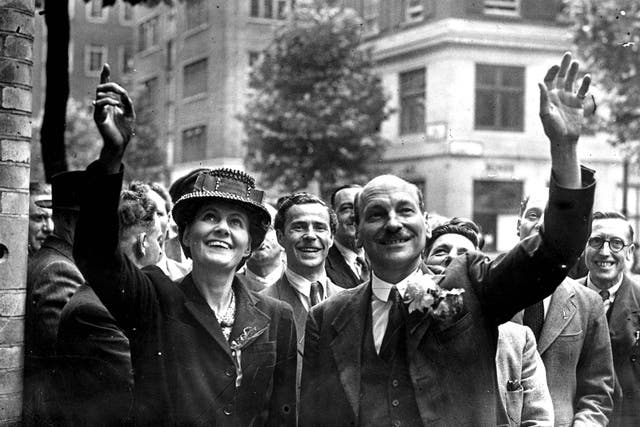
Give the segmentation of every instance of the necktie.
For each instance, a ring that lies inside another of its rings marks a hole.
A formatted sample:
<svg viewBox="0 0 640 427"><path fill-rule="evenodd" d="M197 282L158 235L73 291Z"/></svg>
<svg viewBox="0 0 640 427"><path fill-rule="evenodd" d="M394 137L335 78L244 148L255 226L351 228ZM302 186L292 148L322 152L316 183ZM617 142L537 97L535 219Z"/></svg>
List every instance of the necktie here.
<svg viewBox="0 0 640 427"><path fill-rule="evenodd" d="M606 303L607 303L610 297L610 292L607 290L600 290L599 293L603 301L603 304L605 304L606 312L606 317L609 322L611 314L612 308L612 304L611 304L607 307Z"/></svg>
<svg viewBox="0 0 640 427"><path fill-rule="evenodd" d="M313 282L311 283L310 292L310 307L312 307L319 303L323 298L323 291L320 282Z"/></svg>
<svg viewBox="0 0 640 427"><path fill-rule="evenodd" d="M544 306L542 300L524 309L523 324L529 327L533 332L535 336L536 340L538 340L541 332L544 321Z"/></svg>
<svg viewBox="0 0 640 427"><path fill-rule="evenodd" d="M610 298L610 294L608 290L600 290L599 293L604 303L604 301L606 301Z"/></svg>
<svg viewBox="0 0 640 427"><path fill-rule="evenodd" d="M391 361L394 355L400 341L400 337L404 334L405 316L405 307L400 294L396 287L392 285L388 301L392 302L389 312L388 324L383 339L380 350L380 357L387 362Z"/></svg>
<svg viewBox="0 0 640 427"><path fill-rule="evenodd" d="M363 257L358 256L356 259L356 263L359 265L360 269L360 279L361 281L365 281L369 279L369 270L367 262L365 261Z"/></svg>

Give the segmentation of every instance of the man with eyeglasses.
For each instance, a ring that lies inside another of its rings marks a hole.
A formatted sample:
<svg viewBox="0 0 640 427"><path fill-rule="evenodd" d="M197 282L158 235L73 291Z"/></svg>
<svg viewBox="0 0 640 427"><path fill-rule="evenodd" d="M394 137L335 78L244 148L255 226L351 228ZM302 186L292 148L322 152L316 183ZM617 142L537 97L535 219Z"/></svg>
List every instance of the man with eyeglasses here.
<svg viewBox="0 0 640 427"><path fill-rule="evenodd" d="M611 346L605 313L597 293L581 285L573 279L566 278L549 297L530 306L515 316L513 320L531 328L537 341L537 347L546 369L547 382L553 403L555 426L575 425L604 426L611 417L613 409L614 373ZM517 231L521 241L539 233L543 234L544 211L547 200L546 194L534 194L522 200Z"/></svg>
<svg viewBox="0 0 640 427"><path fill-rule="evenodd" d="M614 398L614 412L610 426L640 426L640 285L630 279L626 273L633 259L634 245L633 229L625 216L617 212L594 212L592 219L592 231L585 249L585 263L590 273L579 282L600 293L607 316L610 333L614 365L616 376L616 392Z"/></svg>

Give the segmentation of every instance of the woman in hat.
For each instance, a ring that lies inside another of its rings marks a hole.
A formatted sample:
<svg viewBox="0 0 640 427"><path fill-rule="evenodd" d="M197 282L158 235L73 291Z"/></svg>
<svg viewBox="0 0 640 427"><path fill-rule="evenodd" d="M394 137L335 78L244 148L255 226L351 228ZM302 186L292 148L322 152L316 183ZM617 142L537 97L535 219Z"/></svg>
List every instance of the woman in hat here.
<svg viewBox="0 0 640 427"><path fill-rule="evenodd" d="M249 292L235 276L236 271L263 240L270 221L269 213L262 204L263 193L256 189L253 178L242 172L228 169L202 170L183 178L173 212L184 251L193 261L193 272L175 284L155 266L140 271L117 250L118 223L116 214L122 179L122 157L132 132L134 117L132 103L125 90L108 80L108 68L104 68L97 91L94 118L104 141L100 158L87 168L87 190L83 196L74 252L75 258L87 280L130 338L135 384L135 417L137 425L227 425L232 426L295 425L296 336L291 309L281 302ZM94 239L96 223L100 225L101 239Z"/></svg>

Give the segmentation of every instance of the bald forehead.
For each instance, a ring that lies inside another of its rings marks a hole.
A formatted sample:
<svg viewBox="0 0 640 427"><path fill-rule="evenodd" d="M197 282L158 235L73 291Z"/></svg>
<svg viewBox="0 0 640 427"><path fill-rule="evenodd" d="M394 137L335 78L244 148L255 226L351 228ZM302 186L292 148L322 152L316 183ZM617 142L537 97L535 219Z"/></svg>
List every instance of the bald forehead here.
<svg viewBox="0 0 640 427"><path fill-rule="evenodd" d="M425 210L418 195L418 188L414 185L394 175L382 175L372 179L372 180L367 183L360 194L360 208L364 207L365 203L370 200L382 197L387 197L393 195L398 195L403 193L410 198L423 210Z"/></svg>
<svg viewBox="0 0 640 427"><path fill-rule="evenodd" d="M533 194L529 196L526 200L526 204L521 208L521 216L524 215L527 210L534 209L539 209L540 211L544 211L548 201L548 194L544 193L536 193L538 194Z"/></svg>

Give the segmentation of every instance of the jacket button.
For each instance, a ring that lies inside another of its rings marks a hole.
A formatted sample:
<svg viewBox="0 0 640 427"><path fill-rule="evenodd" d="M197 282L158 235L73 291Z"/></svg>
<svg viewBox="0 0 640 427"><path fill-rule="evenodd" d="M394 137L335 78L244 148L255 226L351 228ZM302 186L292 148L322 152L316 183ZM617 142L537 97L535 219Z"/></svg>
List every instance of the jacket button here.
<svg viewBox="0 0 640 427"><path fill-rule="evenodd" d="M231 370L230 369L226 369L225 371L225 375L228 377L231 377L233 374Z"/></svg>
<svg viewBox="0 0 640 427"><path fill-rule="evenodd" d="M392 402L392 406L394 407L398 407L400 402L398 401L400 400L394 399Z"/></svg>
<svg viewBox="0 0 640 427"><path fill-rule="evenodd" d="M232 414L232 406L233 405L229 404L225 406L223 410L223 413L228 416Z"/></svg>
<svg viewBox="0 0 640 427"><path fill-rule="evenodd" d="M392 427L400 427L401 425L401 421L399 420L395 420L391 423Z"/></svg>
<svg viewBox="0 0 640 427"><path fill-rule="evenodd" d="M392 386L394 387L398 387L399 385L399 380L395 379L393 380L392 381Z"/></svg>

